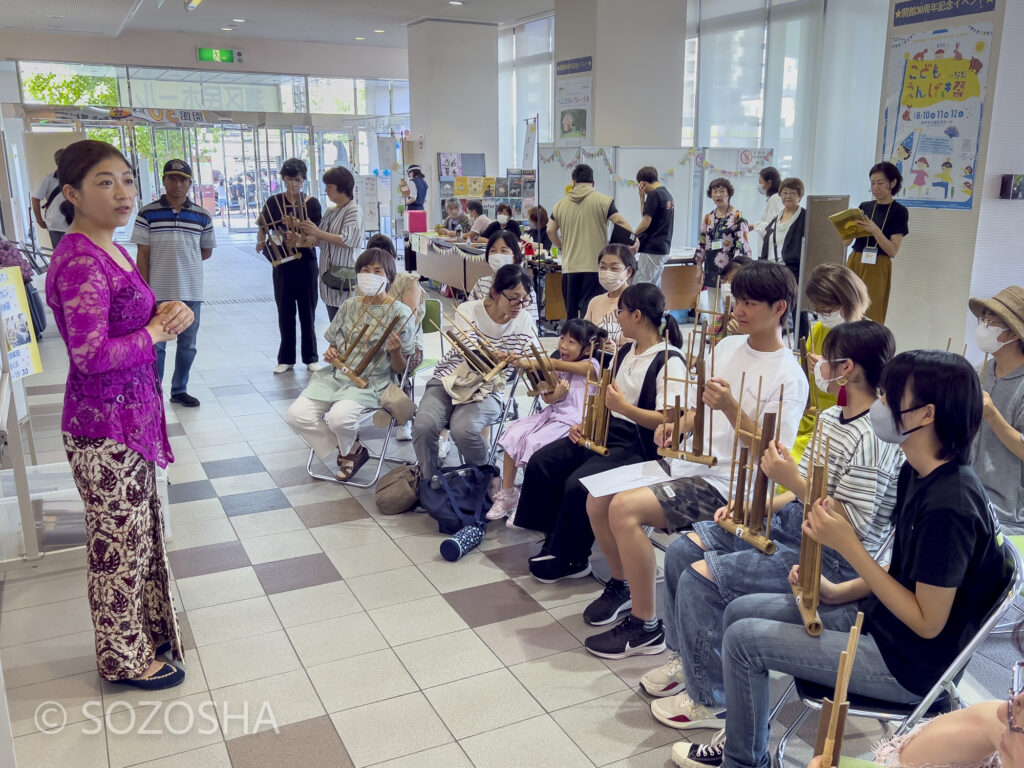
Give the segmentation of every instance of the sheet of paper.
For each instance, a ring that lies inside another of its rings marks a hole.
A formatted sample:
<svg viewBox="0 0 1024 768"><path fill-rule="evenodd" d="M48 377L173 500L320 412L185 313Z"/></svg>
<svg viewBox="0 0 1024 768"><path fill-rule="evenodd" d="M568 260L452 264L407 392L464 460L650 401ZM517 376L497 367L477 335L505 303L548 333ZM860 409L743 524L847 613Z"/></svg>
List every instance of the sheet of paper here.
<svg viewBox="0 0 1024 768"><path fill-rule="evenodd" d="M623 466L583 478L580 481L593 497L601 497L636 488L646 487L675 478L670 469L668 472L665 467L671 467L671 462L664 460L663 462L651 461Z"/></svg>

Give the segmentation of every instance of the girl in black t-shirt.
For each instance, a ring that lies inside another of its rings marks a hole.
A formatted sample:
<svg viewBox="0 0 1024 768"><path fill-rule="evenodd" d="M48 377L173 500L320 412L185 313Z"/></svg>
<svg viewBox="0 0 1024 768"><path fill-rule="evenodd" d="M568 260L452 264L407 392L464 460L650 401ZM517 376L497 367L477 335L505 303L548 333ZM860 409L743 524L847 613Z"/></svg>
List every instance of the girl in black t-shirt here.
<svg viewBox="0 0 1024 768"><path fill-rule="evenodd" d="M774 670L829 687L834 684L840 651L845 649L848 631L859 609L866 614L850 683L850 693L901 703L915 703L926 694L975 633L1007 585L1005 564L984 490L970 465L971 444L981 422L982 398L976 373L961 356L937 351L913 351L896 356L885 368L880 382L885 396L871 407L870 417L878 439L901 445L907 459L899 478L897 500L893 516L895 539L888 571L869 556L848 520L832 508L831 500L815 503L802 531L824 546L834 548L859 573L859 578L838 585L822 580L819 614L826 628L818 638L807 634L791 595L749 595L733 601L725 612L722 652L727 704L725 758L731 765L768 765L769 670Z"/></svg>
<svg viewBox="0 0 1024 768"><path fill-rule="evenodd" d="M853 247L846 265L863 279L868 288L871 304L865 315L870 319L884 325L891 285L892 260L896 257L903 239L909 232L909 214L907 208L893 199L901 188L902 177L895 165L889 162L882 162L873 166L869 173L873 200L862 202L859 207L867 217L860 225L863 235L853 240ZM852 241L846 239L843 244L848 247Z"/></svg>

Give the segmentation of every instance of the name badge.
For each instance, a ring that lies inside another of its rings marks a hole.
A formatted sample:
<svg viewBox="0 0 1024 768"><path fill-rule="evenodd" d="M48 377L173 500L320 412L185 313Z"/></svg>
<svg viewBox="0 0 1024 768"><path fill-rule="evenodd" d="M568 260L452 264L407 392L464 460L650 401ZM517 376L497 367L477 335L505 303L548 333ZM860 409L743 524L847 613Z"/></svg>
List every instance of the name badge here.
<svg viewBox="0 0 1024 768"><path fill-rule="evenodd" d="M878 249L877 247L865 247L861 254L861 264L874 265L877 263Z"/></svg>
<svg viewBox="0 0 1024 768"><path fill-rule="evenodd" d="M711 249L714 251L719 251L723 249L723 239L718 239L711 242Z"/></svg>

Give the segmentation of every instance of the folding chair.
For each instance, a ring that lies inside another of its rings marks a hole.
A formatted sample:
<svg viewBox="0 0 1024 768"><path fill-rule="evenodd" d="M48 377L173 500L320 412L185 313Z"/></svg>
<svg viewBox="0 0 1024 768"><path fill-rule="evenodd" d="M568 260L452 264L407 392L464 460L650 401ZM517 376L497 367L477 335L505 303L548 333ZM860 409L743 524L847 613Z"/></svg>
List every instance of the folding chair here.
<svg viewBox="0 0 1024 768"><path fill-rule="evenodd" d="M493 464L501 435L508 420L510 412L516 408L515 399L515 394L520 378L520 373L517 368L511 380L507 397L502 405L501 413L496 419L485 425L484 430L493 430L493 435L487 439L490 443L486 463ZM465 464L465 457L459 452L461 462Z"/></svg>
<svg viewBox="0 0 1024 768"><path fill-rule="evenodd" d="M971 658L1010 608L1024 583L1024 561L1018 549L1008 540L1003 540L1001 544L1007 563L1012 567L1003 593L993 606L982 625L928 693L915 705L899 704L853 695L849 695L850 706L847 717L866 717L882 722L899 723L893 736L899 736L909 731L924 717L931 717L961 708L963 704L956 686ZM831 688L795 678L772 712L770 724L795 690L804 708L779 741L774 758L775 768L782 768L786 749L789 740L812 711L821 711L823 698L834 694Z"/></svg>
<svg viewBox="0 0 1024 768"><path fill-rule="evenodd" d="M374 486L380 477L385 462L404 464L411 463L397 457L387 458L387 450L396 426L396 420L392 417L389 422L382 446L379 455L369 451L370 458L377 460L376 469L371 480L367 482L355 482L354 477L342 482L334 476L319 474L314 470L313 465L317 458L314 450L310 449L306 467L307 474L312 478L331 482L341 485L359 488L369 488ZM406 367L399 382L399 387L404 389L405 384L410 375L409 363L407 359ZM371 411L359 420L359 427L371 419L376 411Z"/></svg>
<svg viewBox="0 0 1024 768"><path fill-rule="evenodd" d="M1013 607L1012 615L1005 617L1003 621L993 630L992 635L999 636L1012 634L1024 610L1015 601ZM1007 535L1006 540L1020 551L1024 548L1024 535Z"/></svg>

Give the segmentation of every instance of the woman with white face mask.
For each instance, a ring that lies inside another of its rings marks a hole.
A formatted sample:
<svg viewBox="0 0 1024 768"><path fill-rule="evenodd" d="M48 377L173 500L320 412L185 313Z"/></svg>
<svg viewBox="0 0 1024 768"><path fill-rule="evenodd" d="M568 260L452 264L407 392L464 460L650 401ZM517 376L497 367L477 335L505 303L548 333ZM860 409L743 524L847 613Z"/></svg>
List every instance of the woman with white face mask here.
<svg viewBox="0 0 1024 768"><path fill-rule="evenodd" d="M510 232L518 240L522 235L521 229L519 224L514 218L514 214L512 209L507 203L499 203L496 208L496 213L495 220L485 228L481 234L481 238L488 240L496 233L502 231Z"/></svg>
<svg viewBox="0 0 1024 768"><path fill-rule="evenodd" d="M391 373L402 375L408 358L416 349L416 324L407 321L412 311L407 305L388 296L388 290L396 275L395 259L388 251L373 247L359 256L355 266L358 293L342 304L324 336L330 345L323 358L331 364L315 372L306 388L287 410L286 421L326 462L337 448L338 481L349 481L369 458L368 450L358 440L358 426L361 419L379 407L379 396L391 380ZM374 326L358 342L346 361L353 366L361 361L396 317L397 324L361 375L369 383L362 389L333 364L342 361L342 353L351 339L367 324Z"/></svg>
<svg viewBox="0 0 1024 768"><path fill-rule="evenodd" d="M622 244L609 244L602 249L598 258L598 277L601 287L607 292L590 299L585 318L607 332L607 343L613 348L634 340L623 337L621 327L617 319L619 298L628 286L636 272L637 266L636 258L628 247Z"/></svg>
<svg viewBox="0 0 1024 768"><path fill-rule="evenodd" d="M498 229L489 236L485 250L485 259L495 273L503 266L511 263L522 267L524 259L520 248L519 237L508 230ZM494 279L493 275L487 275L478 279L469 293L468 300L485 300L490 294ZM538 304L533 300L528 309L523 310L529 314L535 324L539 322Z"/></svg>
<svg viewBox="0 0 1024 768"><path fill-rule="evenodd" d="M1011 533L1024 533L1024 406L1024 287L1009 286L990 299L971 298L968 305L980 322L976 330L977 346L992 359L986 360L981 376L984 402L983 419L973 463L974 468L986 489L1004 529Z"/></svg>
<svg viewBox="0 0 1024 768"><path fill-rule="evenodd" d="M844 323L854 322L863 319L869 304L868 291L862 280L851 270L837 264L825 264L816 268L809 279L805 292L810 307L818 316L818 320L812 324L809 338L804 341L807 353L807 372L811 389L809 407L802 420L791 452L798 462L814 430L818 413L837 404L837 395L819 387L815 381L814 370L821 357L825 340L832 328Z"/></svg>

